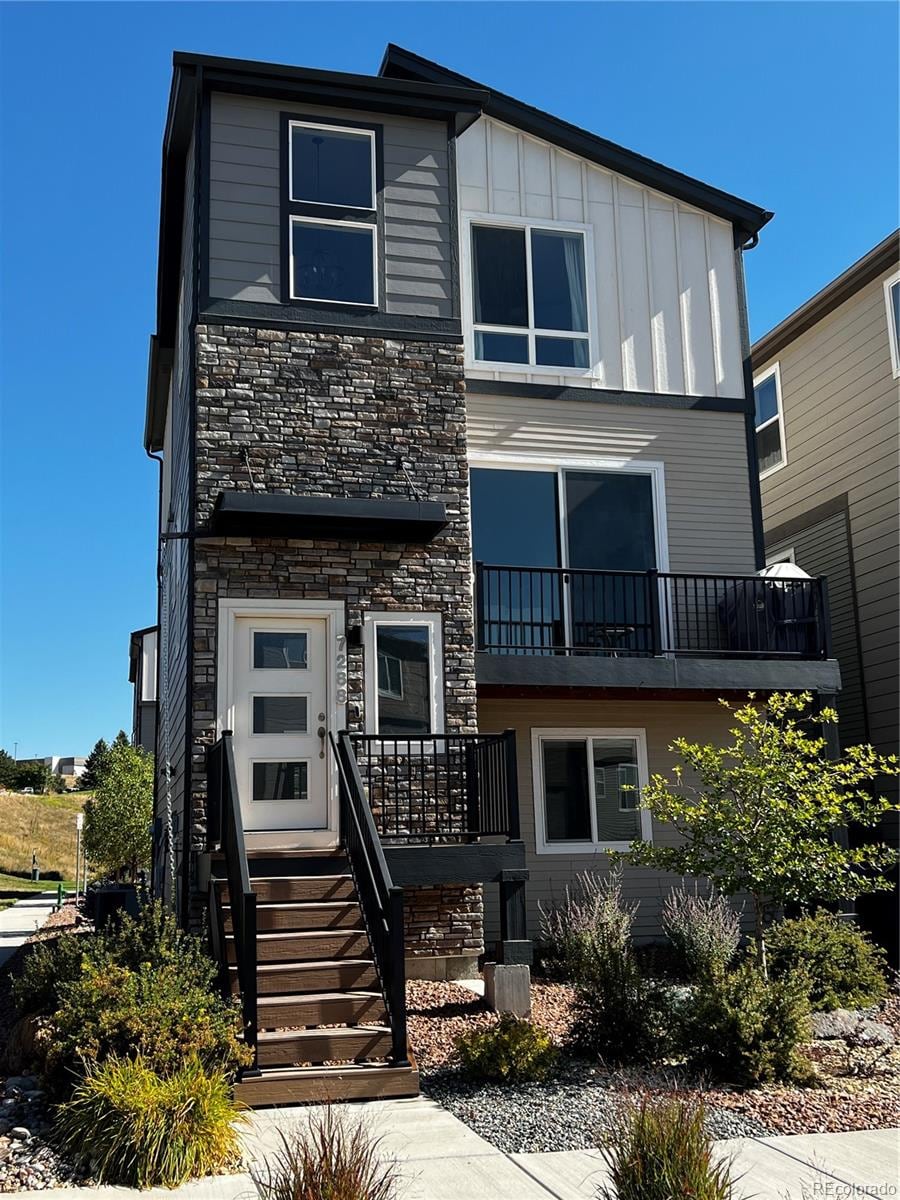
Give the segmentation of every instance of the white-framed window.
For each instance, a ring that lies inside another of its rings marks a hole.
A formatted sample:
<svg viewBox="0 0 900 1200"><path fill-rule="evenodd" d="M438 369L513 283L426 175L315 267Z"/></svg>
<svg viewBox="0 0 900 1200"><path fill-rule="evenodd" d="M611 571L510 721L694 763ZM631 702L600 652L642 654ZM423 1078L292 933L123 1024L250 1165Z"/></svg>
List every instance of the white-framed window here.
<svg viewBox="0 0 900 1200"><path fill-rule="evenodd" d="M796 561L794 547L787 547L771 552L766 558L766 566L772 566L779 563L787 563L794 564Z"/></svg>
<svg viewBox="0 0 900 1200"><path fill-rule="evenodd" d="M377 176L376 169L376 135L374 129L341 126L289 119L286 123L287 155L287 177L285 189L288 212L286 235L288 239L289 299L309 302L374 307L378 302L378 243L376 219Z"/></svg>
<svg viewBox="0 0 900 1200"><path fill-rule="evenodd" d="M780 365L776 362L773 366L754 378L755 425L758 466L761 479L786 465L787 459L784 425Z"/></svg>
<svg viewBox="0 0 900 1200"><path fill-rule="evenodd" d="M634 839L652 840L652 816L640 803L640 791L649 782L645 730L638 728L537 728L532 730L532 763L534 790L536 851L540 854L567 854L625 850Z"/></svg>
<svg viewBox="0 0 900 1200"><path fill-rule="evenodd" d="M442 626L440 614L412 612L369 612L364 617L364 637L367 732L388 737L418 736L443 732L444 716Z"/></svg>
<svg viewBox="0 0 900 1200"><path fill-rule="evenodd" d="M475 364L524 367L537 373L591 373L591 320L590 231L588 226L550 221L538 221L473 214L465 220L463 239L469 294L468 353Z"/></svg>
<svg viewBox="0 0 900 1200"><path fill-rule="evenodd" d="M894 379L900 378L900 270L891 276L885 281L884 288L892 369Z"/></svg>

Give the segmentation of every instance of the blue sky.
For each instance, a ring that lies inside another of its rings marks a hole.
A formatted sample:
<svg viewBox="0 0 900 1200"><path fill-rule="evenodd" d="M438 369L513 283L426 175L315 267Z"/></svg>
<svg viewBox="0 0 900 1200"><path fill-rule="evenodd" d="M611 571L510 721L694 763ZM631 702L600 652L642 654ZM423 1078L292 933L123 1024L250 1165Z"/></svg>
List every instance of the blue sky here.
<svg viewBox="0 0 900 1200"><path fill-rule="evenodd" d="M389 39L654 158L775 211L776 217L747 261L752 333L758 337L897 225L897 9L892 3L330 3L3 4L0 8L3 170L0 196L3 239L0 345L2 412L0 479L0 745L21 755L81 753L130 722L127 632L155 621L154 561L156 469L141 450L148 340L153 328L160 151L173 48L367 73L375 72Z"/></svg>

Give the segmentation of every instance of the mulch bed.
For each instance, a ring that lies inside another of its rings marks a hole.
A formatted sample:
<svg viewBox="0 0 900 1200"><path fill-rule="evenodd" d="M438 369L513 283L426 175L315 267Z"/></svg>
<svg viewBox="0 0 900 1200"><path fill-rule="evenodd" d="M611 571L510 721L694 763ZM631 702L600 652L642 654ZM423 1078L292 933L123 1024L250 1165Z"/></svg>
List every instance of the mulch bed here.
<svg viewBox="0 0 900 1200"><path fill-rule="evenodd" d="M719 1137L850 1131L896 1127L900 1122L900 998L895 993L871 1015L894 1032L898 1043L871 1080L846 1074L845 1062L835 1043L813 1042L807 1049L821 1076L820 1085L804 1088L777 1085L748 1090L700 1084L679 1067L663 1070L652 1068L606 1069L565 1056L556 1080L519 1089L504 1089L466 1082L452 1063L454 1042L464 1032L494 1024L498 1019L477 995L455 983L414 981L407 984L409 1038L423 1077L423 1089L502 1149L577 1149L591 1144L592 1130L566 1129L566 1110L576 1111L581 1107L604 1124L603 1118L627 1096L675 1090L703 1096L710 1116L710 1131ZM572 989L564 984L535 980L532 985L532 1020L550 1033L556 1043L564 1049L571 1026ZM557 1140L553 1146L542 1144L542 1133L518 1121L516 1108L526 1107L544 1109L542 1119Z"/></svg>

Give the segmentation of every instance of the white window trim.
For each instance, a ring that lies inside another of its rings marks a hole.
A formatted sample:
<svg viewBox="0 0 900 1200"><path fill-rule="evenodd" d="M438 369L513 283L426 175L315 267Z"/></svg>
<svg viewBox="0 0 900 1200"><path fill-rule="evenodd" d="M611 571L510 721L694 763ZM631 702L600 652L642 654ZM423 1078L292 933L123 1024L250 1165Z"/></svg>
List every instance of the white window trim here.
<svg viewBox="0 0 900 1200"><path fill-rule="evenodd" d="M435 612L391 611L372 611L364 613L363 634L365 687L365 721L367 734L378 735L378 696L376 640L376 625L425 626L429 629L429 668L431 733L444 733L444 688L442 622L441 614ZM384 735L389 742L395 735Z"/></svg>
<svg viewBox="0 0 900 1200"><path fill-rule="evenodd" d="M288 231L289 242L288 253L290 278L289 283L291 300L304 300L311 304L323 304L348 306L356 308L377 308L379 303L378 256L378 236L376 224L320 218L290 213ZM372 252L373 301L342 300L326 297L311 297L298 294L295 290L295 282L294 278L295 260L293 245L293 233L294 225L299 223L325 225L355 234L359 232L369 232Z"/></svg>
<svg viewBox="0 0 900 1200"><path fill-rule="evenodd" d="M796 563L795 550L793 546L771 552L766 558L766 566L771 566L776 564L785 562L795 564Z"/></svg>
<svg viewBox="0 0 900 1200"><path fill-rule="evenodd" d="M511 372L578 379L590 379L596 376L595 364L598 358L595 304L593 229L591 225L577 222L484 213L467 213L462 216L461 261L464 301L464 339L466 367L476 370ZM472 247L472 224L525 230L526 266L529 318L533 312L530 229L577 233L583 237L588 332L538 329L534 324L527 327L500 326L478 323L478 331L523 336L528 340L530 358L534 356L534 343L537 336L561 337L588 341L588 368L581 368L539 365L535 363L511 363L480 360L475 357L475 334Z"/></svg>
<svg viewBox="0 0 900 1200"><path fill-rule="evenodd" d="M761 481L787 466L788 459L785 432L780 367L780 362L775 362L771 367L752 378L754 390L769 378L774 376L776 381L777 414L754 428L756 434L772 425L777 421L779 426L781 461L769 468L760 472L759 477Z"/></svg>
<svg viewBox="0 0 900 1200"><path fill-rule="evenodd" d="M375 212L377 189L376 154L376 142L374 130L365 129L349 126L330 124L322 124L291 119L288 124L288 178L287 182L288 198L290 203L311 205L345 211L349 209L362 212ZM332 134L349 134L368 137L370 145L370 204L361 206L345 204L334 204L293 196L293 141L292 132L294 128L313 129Z"/></svg>
<svg viewBox="0 0 900 1200"><path fill-rule="evenodd" d="M661 573L669 572L669 561L664 462L599 457L583 458L530 455L510 455L486 451L476 451L469 454L469 467L496 469L549 471L557 475L561 569L568 568L568 553L564 485L564 470L575 470L603 472L620 470L624 472L650 475L653 497L657 568Z"/></svg>
<svg viewBox="0 0 900 1200"><path fill-rule="evenodd" d="M884 285L884 293L892 369L892 375L894 379L900 379L900 332L895 325L891 300L891 291L894 286L900 285L900 269L885 280Z"/></svg>
<svg viewBox="0 0 900 1200"><path fill-rule="evenodd" d="M646 731L642 728L597 728L589 727L551 728L532 728L531 755L533 783L536 854L548 855L592 854L628 850L631 841L599 843L596 830L596 799L593 769L588 771L589 795L592 841L564 842L547 842L545 834L544 780L543 767L542 743L547 740L584 739L634 739L637 749L638 783L641 791L649 785ZM653 839L652 816L648 808L638 807L640 838L651 843Z"/></svg>

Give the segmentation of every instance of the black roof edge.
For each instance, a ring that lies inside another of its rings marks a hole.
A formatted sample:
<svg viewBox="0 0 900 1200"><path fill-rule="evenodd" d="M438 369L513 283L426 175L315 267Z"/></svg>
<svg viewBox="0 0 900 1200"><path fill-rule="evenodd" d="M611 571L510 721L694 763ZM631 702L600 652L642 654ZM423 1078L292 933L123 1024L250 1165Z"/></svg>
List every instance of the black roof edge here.
<svg viewBox="0 0 900 1200"><path fill-rule="evenodd" d="M388 43L378 72L381 76L421 82L442 82L488 90L488 99L484 106L486 113L607 168L623 174L636 181L729 221L743 235L740 242L747 242L773 217L773 213L724 191L677 171L507 95L470 79L393 43Z"/></svg>
<svg viewBox="0 0 900 1200"><path fill-rule="evenodd" d="M150 633L158 633L159 628L157 624L152 626L146 627L131 632L129 640L129 682L134 683L136 679L136 664L142 642L144 636Z"/></svg>
<svg viewBox="0 0 900 1200"><path fill-rule="evenodd" d="M889 235L813 296L760 338L751 348L751 358L755 367L768 361L792 341L828 315L874 279L900 261L900 229L895 229Z"/></svg>

